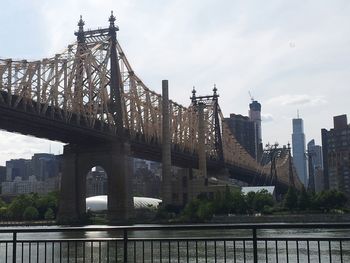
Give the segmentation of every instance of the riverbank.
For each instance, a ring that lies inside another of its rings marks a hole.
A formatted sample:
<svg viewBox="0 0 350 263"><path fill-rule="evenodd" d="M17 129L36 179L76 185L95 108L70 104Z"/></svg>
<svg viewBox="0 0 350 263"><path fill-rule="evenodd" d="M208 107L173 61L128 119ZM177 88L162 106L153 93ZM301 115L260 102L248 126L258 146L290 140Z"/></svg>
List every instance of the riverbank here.
<svg viewBox="0 0 350 263"><path fill-rule="evenodd" d="M294 214L272 215L219 215L215 216L210 220L206 223L210 223L221 224L219 223L228 224L253 223L341 223L350 223L350 214L349 213L345 214ZM0 227L21 226L48 226L57 225L56 221L52 220L45 220L41 221L0 221ZM172 222L161 220L148 220L147 222L133 219L133 223L140 224L150 223L153 224L174 224L173 220ZM97 221L92 223L95 225L104 225L108 224L107 220L99 221L101 220L95 220Z"/></svg>
<svg viewBox="0 0 350 263"><path fill-rule="evenodd" d="M259 215L255 216L251 215L243 215L215 216L211 219L210 223L233 223L231 224L240 223L324 223L339 222L350 223L350 214L284 214L282 215Z"/></svg>
<svg viewBox="0 0 350 263"><path fill-rule="evenodd" d="M4 227L21 226L50 226L57 225L56 221L54 220L38 220L36 221L0 221L0 227Z"/></svg>

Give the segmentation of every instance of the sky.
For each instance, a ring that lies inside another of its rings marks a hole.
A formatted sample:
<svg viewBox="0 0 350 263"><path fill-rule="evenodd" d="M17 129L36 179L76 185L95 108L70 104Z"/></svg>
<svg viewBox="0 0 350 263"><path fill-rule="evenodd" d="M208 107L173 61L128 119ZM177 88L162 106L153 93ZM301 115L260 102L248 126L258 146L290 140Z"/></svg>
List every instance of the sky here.
<svg viewBox="0 0 350 263"><path fill-rule="evenodd" d="M281 146L291 141L292 119L297 117L297 110L304 123L306 142L312 139L321 145L321 128L333 128L333 116L347 114L350 120L349 100L350 96L350 0L298 0L294 1L276 0L263 1L259 0L242 1L226 0L84 0L0 0L1 8L0 25L0 58L39 59L59 53L69 44L74 42L79 16L82 15L86 28L107 27L110 11L114 10L119 28L118 39L135 72L149 88L161 94L161 79L168 79L171 99L185 106L189 106L192 87L196 87L197 95L210 95L214 84L218 87L220 107L226 117L231 113L247 115L250 101L249 91L262 105L262 135L264 144L278 142ZM7 132L0 130L0 166L7 160L17 158L29 158L35 153L42 152L63 153L63 144Z"/></svg>

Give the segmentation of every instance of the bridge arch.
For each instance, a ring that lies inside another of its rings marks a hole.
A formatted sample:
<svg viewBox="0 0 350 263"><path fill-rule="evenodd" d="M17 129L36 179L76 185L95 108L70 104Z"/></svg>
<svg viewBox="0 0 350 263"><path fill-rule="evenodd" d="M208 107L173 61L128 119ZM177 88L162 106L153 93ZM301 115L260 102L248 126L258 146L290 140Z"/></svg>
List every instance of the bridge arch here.
<svg viewBox="0 0 350 263"><path fill-rule="evenodd" d="M63 170L61 182L61 191L60 204L58 216L58 221L61 223L77 222L84 217L86 210L86 177L91 168L97 166L102 166L107 174L108 216L110 223L116 223L124 221L133 216L133 201L131 191L131 178L130 174L131 164L131 160L129 156L130 148L127 143L119 142L113 142L115 143L87 145L67 145L64 147L63 162Z"/></svg>

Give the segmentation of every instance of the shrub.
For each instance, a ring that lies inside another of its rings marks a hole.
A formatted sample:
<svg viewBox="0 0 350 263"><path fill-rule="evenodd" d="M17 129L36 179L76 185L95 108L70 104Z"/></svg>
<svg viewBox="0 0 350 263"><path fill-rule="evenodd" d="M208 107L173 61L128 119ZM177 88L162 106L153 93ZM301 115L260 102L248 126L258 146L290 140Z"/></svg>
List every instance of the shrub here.
<svg viewBox="0 0 350 263"><path fill-rule="evenodd" d="M39 218L39 214L38 210L34 207L32 206L27 207L24 211L23 215L23 219L28 220L35 220Z"/></svg>
<svg viewBox="0 0 350 263"><path fill-rule="evenodd" d="M44 215L44 219L48 220L52 220L55 219L55 215L53 210L50 208L48 208Z"/></svg>

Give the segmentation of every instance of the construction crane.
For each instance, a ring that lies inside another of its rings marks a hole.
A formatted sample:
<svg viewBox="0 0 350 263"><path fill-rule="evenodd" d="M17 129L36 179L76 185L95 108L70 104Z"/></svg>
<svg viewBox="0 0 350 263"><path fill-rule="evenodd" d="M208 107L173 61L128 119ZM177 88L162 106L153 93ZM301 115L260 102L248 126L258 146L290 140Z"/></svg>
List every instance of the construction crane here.
<svg viewBox="0 0 350 263"><path fill-rule="evenodd" d="M252 102L254 101L254 97L252 96L250 91L248 91L248 93Z"/></svg>

